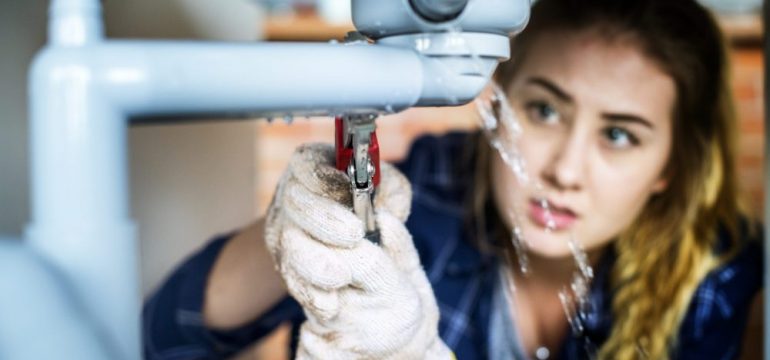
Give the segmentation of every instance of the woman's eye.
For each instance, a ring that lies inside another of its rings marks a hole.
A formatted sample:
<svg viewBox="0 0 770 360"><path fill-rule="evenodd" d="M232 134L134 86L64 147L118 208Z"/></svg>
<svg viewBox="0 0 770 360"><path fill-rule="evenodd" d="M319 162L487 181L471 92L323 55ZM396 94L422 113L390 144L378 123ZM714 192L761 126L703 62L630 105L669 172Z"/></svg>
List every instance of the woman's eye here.
<svg viewBox="0 0 770 360"><path fill-rule="evenodd" d="M544 123L549 124L557 124L560 120L560 116L557 110L553 107L547 103L540 101L534 101L526 104L525 107L529 118L535 121Z"/></svg>
<svg viewBox="0 0 770 360"><path fill-rule="evenodd" d="M618 148L625 148L633 146L640 144L638 140L632 133L622 128L616 127L609 127L603 131L603 135L611 147Z"/></svg>

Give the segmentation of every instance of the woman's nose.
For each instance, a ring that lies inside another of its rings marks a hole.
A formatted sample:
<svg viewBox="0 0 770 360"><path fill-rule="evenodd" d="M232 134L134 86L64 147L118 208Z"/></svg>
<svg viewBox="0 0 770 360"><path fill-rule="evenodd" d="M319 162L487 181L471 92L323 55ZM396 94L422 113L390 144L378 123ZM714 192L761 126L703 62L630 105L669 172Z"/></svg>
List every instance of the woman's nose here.
<svg viewBox="0 0 770 360"><path fill-rule="evenodd" d="M588 155L588 150L586 136L581 135L577 129L571 129L565 138L560 141L554 141L552 150L549 155L550 157L541 175L546 184L558 191L577 190L581 189L585 180L585 174L586 158Z"/></svg>

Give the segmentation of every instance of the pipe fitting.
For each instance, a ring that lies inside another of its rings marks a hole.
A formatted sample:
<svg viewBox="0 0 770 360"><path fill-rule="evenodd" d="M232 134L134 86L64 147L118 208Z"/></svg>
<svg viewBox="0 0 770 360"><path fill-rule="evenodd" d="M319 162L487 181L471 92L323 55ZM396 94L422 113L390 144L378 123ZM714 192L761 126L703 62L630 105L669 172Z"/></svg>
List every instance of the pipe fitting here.
<svg viewBox="0 0 770 360"><path fill-rule="evenodd" d="M452 20L458 17L464 9L468 2L468 0L409 0L410 4L417 14L426 20L434 22L442 22Z"/></svg>

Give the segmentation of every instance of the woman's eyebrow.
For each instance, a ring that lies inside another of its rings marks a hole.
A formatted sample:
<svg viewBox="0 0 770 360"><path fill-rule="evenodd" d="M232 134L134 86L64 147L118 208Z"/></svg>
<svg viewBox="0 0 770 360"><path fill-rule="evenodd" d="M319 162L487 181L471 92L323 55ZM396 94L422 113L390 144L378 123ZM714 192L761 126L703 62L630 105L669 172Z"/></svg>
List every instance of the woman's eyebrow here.
<svg viewBox="0 0 770 360"><path fill-rule="evenodd" d="M532 77L527 80L527 83L539 86L552 93L561 100L566 102L573 103L574 101L572 97L564 90L562 89L554 83L542 77Z"/></svg>
<svg viewBox="0 0 770 360"><path fill-rule="evenodd" d="M612 122L616 122L637 123L647 127L654 130L654 125L649 121L639 116L630 114L618 113L603 113L602 116L605 120Z"/></svg>

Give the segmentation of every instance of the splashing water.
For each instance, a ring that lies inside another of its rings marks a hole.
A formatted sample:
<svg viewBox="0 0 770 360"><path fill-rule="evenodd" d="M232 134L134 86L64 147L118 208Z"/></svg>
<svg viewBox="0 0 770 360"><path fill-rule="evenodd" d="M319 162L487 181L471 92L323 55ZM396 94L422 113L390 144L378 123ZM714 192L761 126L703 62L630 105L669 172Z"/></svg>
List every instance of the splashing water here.
<svg viewBox="0 0 770 360"><path fill-rule="evenodd" d="M545 229L547 233L553 233L556 229L556 224L555 220L551 211L550 204L544 196L539 196L539 207L543 208L546 221L546 229ZM538 184L535 188L542 189L543 187ZM541 189L539 193L544 193Z"/></svg>
<svg viewBox="0 0 770 360"><path fill-rule="evenodd" d="M590 300L589 285L594 276L593 270L588 261L588 256L576 238L573 232L569 233L568 246L572 254L578 269L573 275L569 288L563 288L560 292L559 296L566 315L574 334L578 336L582 335L584 328L584 322L589 313L593 311L592 304ZM545 210L546 226L546 231L555 231L555 223L548 201L541 197L541 207ZM542 185L538 184L535 188L542 189ZM594 354L589 352L589 356L593 357ZM587 339L586 347L590 343ZM564 302L569 300L569 304Z"/></svg>
<svg viewBox="0 0 770 360"><path fill-rule="evenodd" d="M571 233L568 241L568 245L572 253L578 268L573 274L569 287L563 287L559 294L559 298L571 328L574 336L583 338L584 344L584 351L590 359L595 359L598 351L589 338L584 336L585 322L594 311L593 303L590 298L590 283L593 278L593 269L588 263L587 256L583 249L575 239L574 234Z"/></svg>
<svg viewBox="0 0 770 360"><path fill-rule="evenodd" d="M574 234L570 234L568 245L571 251L580 271L582 276L586 279L590 281L594 276L592 267L588 263L588 258L586 253L582 247L575 238Z"/></svg>
<svg viewBox="0 0 770 360"><path fill-rule="evenodd" d="M513 172L520 183L525 184L529 182L523 157L518 151L518 146L505 146L503 138L516 144L522 132L521 128L501 88L495 84L491 82L492 92L491 97L487 99L479 98L475 99L476 107L479 113L482 127L484 134L491 145L499 154L505 163ZM520 271L525 275L529 274L528 246L521 226L520 209L516 209L508 214L513 226L511 241L516 254Z"/></svg>
<svg viewBox="0 0 770 360"><path fill-rule="evenodd" d="M481 121L482 129L490 144L499 154L504 163L511 169L519 182L523 184L529 183L529 176L526 170L526 163L519 150L518 141L522 134L522 128L508 102L503 90L496 83L491 83L492 94L489 99L477 98L475 102ZM506 143L511 145L506 146Z"/></svg>
<svg viewBox="0 0 770 360"><path fill-rule="evenodd" d="M477 110L480 116L481 128L489 143L510 170L521 185L528 185L535 189L535 194L543 211L546 220L545 231L550 234L557 230L556 222L553 216L551 205L547 199L545 187L537 181L533 183L527 171L526 163L519 149L519 141L523 134L522 128L502 89L496 83L491 83L491 95L487 97L480 97L475 100ZM567 243L576 265L576 269L569 284L565 285L558 295L564 312L574 336L579 337L584 335L585 326L584 322L592 308L590 297L590 283L594 275L586 253L575 237L571 232ZM508 213L513 228L511 240L522 274L529 275L528 244L521 226L521 208ZM596 348L588 339L584 337L585 351L590 359L596 358ZM509 288L516 289L511 276Z"/></svg>
<svg viewBox="0 0 770 360"><path fill-rule="evenodd" d="M560 290L558 295L569 324L572 331L573 336L582 336L584 329L583 324L578 315L578 311L576 306L576 302L569 289L566 286Z"/></svg>
<svg viewBox="0 0 770 360"><path fill-rule="evenodd" d="M520 224L521 224L518 214L520 212L510 211L509 216L512 220L513 227L511 240L516 254L520 271L524 276L529 275L529 270L528 245L524 237L523 231Z"/></svg>
<svg viewBox="0 0 770 360"><path fill-rule="evenodd" d="M523 157L518 150L518 140L522 133L522 129L501 88L495 84L491 83L492 93L490 97L486 99L479 97L475 101L480 117L484 134L491 145L499 154L504 163L512 170L517 180L522 184L527 184L529 179ZM529 274L528 245L521 226L520 209L516 209L508 214L513 226L511 241L516 254L520 271L525 275ZM514 146L504 146L505 142L517 145Z"/></svg>
<svg viewBox="0 0 770 360"><path fill-rule="evenodd" d="M536 197L540 199L546 221L546 232L553 233L557 228L544 187L538 183L533 183L527 171L527 165L520 150L519 141L523 133L522 127L503 90L491 80L489 96L479 96L474 101L478 112L482 131L489 143L522 186L531 186L535 189ZM574 336L582 336L584 332L584 320L592 309L589 295L590 283L593 278L593 270L588 262L588 257L574 235L570 232L568 246L576 264L576 270L570 283L563 288L558 295ZM447 31L448 36L441 39L446 43L436 44L432 38L417 39L417 51L426 52L433 46L455 48L477 60L472 62L475 72L479 74L485 74L483 60L466 40L460 29L455 28ZM510 211L508 215L513 228L511 232L511 241L522 274L528 275L530 271L528 255L529 247L522 225L521 215L523 211L515 206L514 210ZM584 341L586 354L592 359L596 357L596 349L586 337ZM458 69L452 69L449 64L439 63L445 73L449 76L456 73ZM458 101L447 87L446 98L452 105ZM514 278L508 275L507 285L510 291L515 290Z"/></svg>

